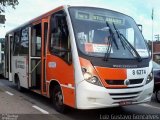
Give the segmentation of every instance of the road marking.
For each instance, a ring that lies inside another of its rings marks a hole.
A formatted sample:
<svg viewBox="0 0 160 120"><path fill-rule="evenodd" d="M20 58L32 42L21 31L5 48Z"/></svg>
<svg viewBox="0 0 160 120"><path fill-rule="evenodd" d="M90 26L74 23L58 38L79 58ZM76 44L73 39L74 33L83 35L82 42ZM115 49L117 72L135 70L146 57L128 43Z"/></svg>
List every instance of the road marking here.
<svg viewBox="0 0 160 120"><path fill-rule="evenodd" d="M157 107L147 104L143 103L145 104L138 104L141 106L150 107L151 108L155 108L160 110L160 108L158 107Z"/></svg>
<svg viewBox="0 0 160 120"><path fill-rule="evenodd" d="M4 92L10 95L13 96L14 94L8 91L6 91Z"/></svg>
<svg viewBox="0 0 160 120"><path fill-rule="evenodd" d="M46 111L39 107L35 105L31 106L36 109L45 114L49 114L50 113Z"/></svg>

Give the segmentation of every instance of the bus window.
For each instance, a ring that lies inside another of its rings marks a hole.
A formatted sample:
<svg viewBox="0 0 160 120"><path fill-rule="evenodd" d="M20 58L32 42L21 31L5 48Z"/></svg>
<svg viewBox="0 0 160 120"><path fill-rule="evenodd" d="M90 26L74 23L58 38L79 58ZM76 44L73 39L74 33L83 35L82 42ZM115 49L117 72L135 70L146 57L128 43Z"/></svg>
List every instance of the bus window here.
<svg viewBox="0 0 160 120"><path fill-rule="evenodd" d="M18 31L19 32L15 32L14 36L14 40L13 44L14 42L13 47L13 55L15 56L19 54L19 50L20 46L19 47L20 39L20 32Z"/></svg>
<svg viewBox="0 0 160 120"><path fill-rule="evenodd" d="M63 59L68 62L71 62L71 56L70 49L71 51L69 36L68 28L67 24L66 19L63 15L63 14L58 14L53 15L51 19L52 23L53 24L57 24L53 26L56 26L56 28L54 28L54 31L52 27L51 33L50 48L51 53L57 56L62 58Z"/></svg>
<svg viewBox="0 0 160 120"><path fill-rule="evenodd" d="M24 28L26 29L23 29L21 33L21 37L20 50L20 54L28 54L29 52L29 28Z"/></svg>
<svg viewBox="0 0 160 120"><path fill-rule="evenodd" d="M9 70L9 55L8 57L9 53L8 38L8 35L6 35L5 38L5 52L4 50L5 54L5 70L8 74ZM5 72L5 77L8 77L6 74Z"/></svg>
<svg viewBox="0 0 160 120"><path fill-rule="evenodd" d="M44 23L44 57L46 54L46 45L47 39L48 27L48 23Z"/></svg>
<svg viewBox="0 0 160 120"><path fill-rule="evenodd" d="M31 50L32 48L31 52L32 50L32 56L40 57L41 55L41 23L39 24L34 26L32 30L32 45Z"/></svg>
<svg viewBox="0 0 160 120"><path fill-rule="evenodd" d="M12 67L11 63L12 59L13 51L12 52L13 46L13 36L10 36L10 72L12 72ZM18 52L17 51L17 53L18 53Z"/></svg>
<svg viewBox="0 0 160 120"><path fill-rule="evenodd" d="M128 28L127 30L126 28L126 32L127 36L126 34L127 39L129 39L131 44L134 46L135 45L134 42L135 41L134 38L135 40L134 35L135 34L133 28Z"/></svg>

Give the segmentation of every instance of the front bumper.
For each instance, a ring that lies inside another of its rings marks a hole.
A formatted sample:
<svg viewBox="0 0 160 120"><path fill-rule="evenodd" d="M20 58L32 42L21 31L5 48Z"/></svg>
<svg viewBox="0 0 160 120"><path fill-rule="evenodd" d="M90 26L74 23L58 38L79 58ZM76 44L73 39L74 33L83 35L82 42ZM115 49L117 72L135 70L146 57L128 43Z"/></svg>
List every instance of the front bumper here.
<svg viewBox="0 0 160 120"><path fill-rule="evenodd" d="M94 109L103 108L114 107L124 105L138 104L140 103L149 102L151 99L153 91L153 87L154 83L153 80L149 83L141 87L134 88L112 89L108 89L104 87L97 86L84 81L78 84L78 85L76 88L76 99L77 109Z"/></svg>

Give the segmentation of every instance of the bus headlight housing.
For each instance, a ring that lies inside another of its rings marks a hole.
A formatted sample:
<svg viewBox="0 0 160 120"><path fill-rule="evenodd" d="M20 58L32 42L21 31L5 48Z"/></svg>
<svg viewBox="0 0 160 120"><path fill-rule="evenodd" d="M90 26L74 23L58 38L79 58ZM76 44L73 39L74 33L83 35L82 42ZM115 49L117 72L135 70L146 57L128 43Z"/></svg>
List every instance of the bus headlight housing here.
<svg viewBox="0 0 160 120"><path fill-rule="evenodd" d="M153 72L151 72L147 77L146 84L150 83L153 79Z"/></svg>
<svg viewBox="0 0 160 120"><path fill-rule="evenodd" d="M95 85L102 86L102 85L98 77L93 75L89 72L87 72L87 69L83 68L82 67L83 77L84 75L84 80L85 80L90 83Z"/></svg>

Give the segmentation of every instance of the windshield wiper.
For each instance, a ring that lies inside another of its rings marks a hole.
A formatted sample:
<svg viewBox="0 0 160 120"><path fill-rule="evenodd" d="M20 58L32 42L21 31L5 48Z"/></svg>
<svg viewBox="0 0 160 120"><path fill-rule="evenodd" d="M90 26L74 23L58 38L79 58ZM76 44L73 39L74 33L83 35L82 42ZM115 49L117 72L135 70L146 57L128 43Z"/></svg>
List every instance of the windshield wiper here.
<svg viewBox="0 0 160 120"><path fill-rule="evenodd" d="M107 61L111 52L112 45L113 41L112 43L112 38L110 36L108 39L108 45L107 52L106 52L104 57L104 61Z"/></svg>
<svg viewBox="0 0 160 120"><path fill-rule="evenodd" d="M119 48L116 40L115 35L111 27L107 21L106 20L106 24L109 29L109 32L114 43L118 51Z"/></svg>
<svg viewBox="0 0 160 120"><path fill-rule="evenodd" d="M120 36L124 39L121 39L125 41L124 42L133 50L137 57L136 57L139 63L140 62L142 61L142 59L141 57L135 48L129 43L127 39L124 35L120 33ZM130 50L132 54L133 54L131 50Z"/></svg>
<svg viewBox="0 0 160 120"><path fill-rule="evenodd" d="M117 29L113 21L113 25L118 37L119 38L122 45L125 50L125 46L123 41L118 30Z"/></svg>
<svg viewBox="0 0 160 120"><path fill-rule="evenodd" d="M131 53L134 56L133 52L136 54L136 58L137 58L138 62L141 62L142 60L141 56L139 54L136 49L130 43L127 39L123 34L121 34L117 29L114 23L113 23L113 25L119 39L120 39L121 42L123 47L124 47L125 50L125 45L124 45L125 42L127 48ZM134 51L132 52L132 50ZM128 48L131 48L131 49ZM131 50L131 49L133 49Z"/></svg>
<svg viewBox="0 0 160 120"><path fill-rule="evenodd" d="M110 35L108 41L109 39L108 46L106 54L105 52L104 60L107 61L109 57L111 52L112 45L113 41L117 49L119 49L115 36L113 31L111 27L107 21L106 20L106 24L109 29L109 31Z"/></svg>

